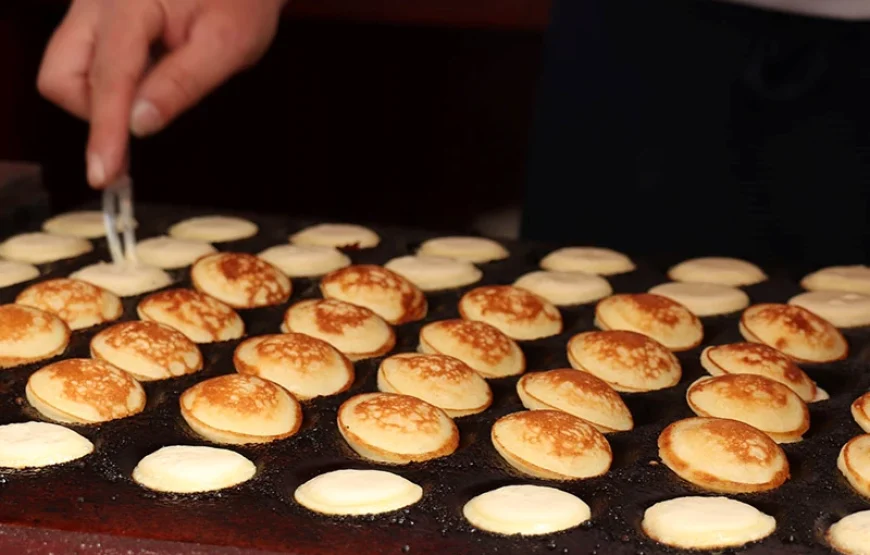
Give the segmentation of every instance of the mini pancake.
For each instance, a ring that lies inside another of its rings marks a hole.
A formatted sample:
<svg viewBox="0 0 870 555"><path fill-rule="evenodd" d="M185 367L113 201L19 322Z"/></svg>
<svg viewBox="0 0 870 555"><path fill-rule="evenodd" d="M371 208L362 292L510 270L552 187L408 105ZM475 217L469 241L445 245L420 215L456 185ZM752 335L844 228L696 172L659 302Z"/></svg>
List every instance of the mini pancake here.
<svg viewBox="0 0 870 555"><path fill-rule="evenodd" d="M870 295L870 267L863 265L851 265L847 266L838 266L823 268L804 277L801 282L802 287L810 291L836 291L856 293Z"/></svg>
<svg viewBox="0 0 870 555"><path fill-rule="evenodd" d="M666 297L647 293L625 294L613 295L598 302L595 311L595 325L604 330L621 330L638 332L651 337L672 351L685 351L697 347L703 339L703 327L697 316L684 306Z"/></svg>
<svg viewBox="0 0 870 555"><path fill-rule="evenodd" d="M317 277L347 266L351 265L351 259L346 255L334 247L325 246L278 245L260 252L258 256L278 268L289 277Z"/></svg>
<svg viewBox="0 0 870 555"><path fill-rule="evenodd" d="M810 417L806 404L788 387L767 377L753 374L727 374L716 377L704 377L694 382L687 391L686 396L687 403L694 413L702 417L712 417L736 420L746 423L765 433L778 443L791 443L800 441L810 426Z"/></svg>
<svg viewBox="0 0 870 555"><path fill-rule="evenodd" d="M35 279L40 275L39 269L30 264L7 260L0 260L0 288L14 285Z"/></svg>
<svg viewBox="0 0 870 555"><path fill-rule="evenodd" d="M380 237L372 230L363 226L352 224L318 224L304 229L290 236L289 240L292 244L307 246L323 246L339 248L348 248L359 249L372 248L380 244Z"/></svg>
<svg viewBox="0 0 870 555"><path fill-rule="evenodd" d="M420 320L426 316L428 308L426 298L421 290L405 278L380 266L372 265L354 265L329 273L321 279L320 290L325 298L339 300L370 309L391 324L398 325Z"/></svg>
<svg viewBox="0 0 870 555"><path fill-rule="evenodd" d="M636 269L635 265L629 257L611 249L592 247L565 247L552 252L543 258L540 263L541 268L545 270L563 272L581 272L598 275L607 276L627 273Z"/></svg>
<svg viewBox="0 0 870 555"><path fill-rule="evenodd" d="M209 242L187 239L183 239L167 236L157 236L137 242L136 251L138 259L143 263L155 267L165 269L177 269L189 266L201 257L218 252Z"/></svg>
<svg viewBox="0 0 870 555"><path fill-rule="evenodd" d="M671 280L679 282L696 282L717 284L736 287L751 285L762 282L768 279L767 275L757 266L744 260L724 257L704 257L687 260L674 266L668 271L668 276Z"/></svg>
<svg viewBox="0 0 870 555"><path fill-rule="evenodd" d="M438 354L403 353L391 356L381 363L377 377L378 389L383 392L410 395L421 399L443 410L449 416L454 418L478 413L484 411L491 405L493 398L490 388L486 381L465 363L455 358Z"/></svg>
<svg viewBox="0 0 870 555"><path fill-rule="evenodd" d="M181 395L179 400L182 416L193 431L210 441L223 444L239 444L266 443L294 435L302 424L302 411L300 405L285 389L274 383L252 375L228 374L209 379L192 386Z"/></svg>
<svg viewBox="0 0 870 555"><path fill-rule="evenodd" d="M145 407L146 395L138 381L119 369L104 361L95 359L74 358L60 361L44 367L32 374L28 380L25 392L28 402L46 418L63 423L82 424L95 424L131 416L140 413Z"/></svg>
<svg viewBox="0 0 870 555"><path fill-rule="evenodd" d="M668 298L684 306L697 316L702 317L733 313L744 309L750 305L750 298L745 292L735 287L717 284L693 282L669 282L650 288L649 293Z"/></svg>
<svg viewBox="0 0 870 555"><path fill-rule="evenodd" d="M783 484L790 477L789 464L784 451L766 434L747 424L733 420L697 417L680 420L669 425L658 437L659 455L665 465L681 478L705 490L727 493L746 493L772 490Z"/></svg>
<svg viewBox="0 0 870 555"><path fill-rule="evenodd" d="M71 330L85 329L120 318L123 312L123 308L120 298L108 291L86 282L65 278L58 278L37 283L22 291L16 298L16 304L33 307L55 314L63 320Z"/></svg>
<svg viewBox="0 0 870 555"><path fill-rule="evenodd" d="M584 420L603 433L632 430L634 418L618 393L605 382L591 374L571 369L557 369L544 372L535 372L524 375L517 383L516 389L523 406L531 410L560 410Z"/></svg>
<svg viewBox="0 0 870 555"><path fill-rule="evenodd" d="M59 425L45 422L23 422L0 426L0 467L17 469L46 467L61 464L79 459L93 452L94 446L89 440L74 431Z"/></svg>
<svg viewBox="0 0 870 555"><path fill-rule="evenodd" d="M811 291L794 296L788 301L789 305L799 306L819 316L839 328L848 328L870 326L870 296L857 293L834 291Z"/></svg>
<svg viewBox="0 0 870 555"><path fill-rule="evenodd" d="M381 356L393 349L396 339L393 329L380 317L369 309L336 300L326 299L301 301L291 306L285 314L280 331L300 333L323 340L342 352L351 362Z"/></svg>
<svg viewBox="0 0 870 555"><path fill-rule="evenodd" d="M587 504L574 495L551 487L532 485L513 485L499 488L474 497L463 506L463 516L476 528L495 534L528 536L550 534L574 528L591 518L591 510Z"/></svg>
<svg viewBox="0 0 870 555"><path fill-rule="evenodd" d="M202 216L184 220L173 225L168 231L168 235L177 239L201 241L212 243L218 243L234 241L248 238L258 234L258 226L254 223L243 218L224 216Z"/></svg>
<svg viewBox="0 0 870 555"><path fill-rule="evenodd" d="M117 324L100 332L90 342L90 353L93 358L103 360L128 373L140 381L148 381L161 380L194 373L203 368L203 358L197 346L181 332L168 326L150 321L130 321Z"/></svg>
<svg viewBox="0 0 870 555"><path fill-rule="evenodd" d="M188 289L173 289L153 294L142 300L137 307L137 312L140 319L164 324L181 332L195 343L210 343L230 340L242 337L245 331L244 323L239 314L225 304L202 293Z"/></svg>
<svg viewBox="0 0 870 555"><path fill-rule="evenodd" d="M852 438L844 445L839 454L837 461L837 466L849 483L857 493L866 498L870 498L870 433Z"/></svg>
<svg viewBox="0 0 870 555"><path fill-rule="evenodd" d="M870 433L870 391L855 400L850 407L852 415L858 425L866 432Z"/></svg>
<svg viewBox="0 0 870 555"><path fill-rule="evenodd" d="M16 304L0 305L0 368L10 368L51 358L62 353L67 347L70 337L70 329L62 320L53 314L38 309Z"/></svg>
<svg viewBox="0 0 870 555"><path fill-rule="evenodd" d="M558 309L545 299L523 289L511 286L482 286L474 289L464 294L459 303L459 312L463 319L484 322L491 325L515 340L533 340L552 336L561 333L563 326L562 318Z"/></svg>
<svg viewBox="0 0 870 555"><path fill-rule="evenodd" d="M773 348L765 345L750 343L737 343L707 347L701 354L701 366L713 376L728 374L754 374L764 376L787 386L795 392L803 401L809 403L828 397L792 360Z"/></svg>
<svg viewBox="0 0 870 555"><path fill-rule="evenodd" d="M242 253L221 252L201 258L192 266L190 274L193 285L196 289L217 299L233 308L242 309L277 305L285 302L289 299L292 289L292 284L288 277L276 267L253 255Z"/></svg>
<svg viewBox="0 0 870 555"><path fill-rule="evenodd" d="M355 378L354 367L348 358L325 341L300 333L288 333L255 337L242 342L235 350L233 359L236 370L242 374L257 376L275 383L285 388L298 399L303 401L317 397L334 395L350 388Z"/></svg>
<svg viewBox="0 0 870 555"><path fill-rule="evenodd" d="M392 259L384 267L402 276L424 291L437 291L463 287L480 281L483 275L482 271L469 262L440 256L422 255L410 255Z"/></svg>
<svg viewBox="0 0 870 555"><path fill-rule="evenodd" d="M459 445L459 433L455 424L443 410L412 396L388 393L365 393L350 398L339 407L337 420L339 431L350 447L363 458L387 464L404 464L439 458L452 454Z"/></svg>
<svg viewBox="0 0 870 555"><path fill-rule="evenodd" d="M573 306L597 301L612 294L613 290L607 280L599 276L580 272L569 272L535 271L524 275L514 282L514 286L531 292L543 298L557 306Z"/></svg>
<svg viewBox="0 0 870 555"><path fill-rule="evenodd" d="M516 342L494 327L486 323L457 319L429 323L420 330L418 350L423 353L436 353L451 356L462 361L486 379L498 378L522 374L525 369L525 357Z"/></svg>
<svg viewBox="0 0 870 555"><path fill-rule="evenodd" d="M639 333L627 331L594 331L577 334L570 339L567 346L568 359L573 368L592 374L605 382L618 392L640 392L664 389L676 385L681 377L681 366L677 357L663 345L651 338Z"/></svg>
<svg viewBox="0 0 870 555"><path fill-rule="evenodd" d="M848 344L842 334L830 323L802 307L782 304L757 304L745 310L740 321L740 332L747 341L764 344L775 348L796 361L813 362L829 362L844 359L848 353Z"/></svg>
<svg viewBox="0 0 870 555"><path fill-rule="evenodd" d="M121 297L135 296L157 290L172 284L172 277L162 269L144 265L126 264L116 264L101 262L83 268L70 274L70 278L87 282L107 290Z"/></svg>
<svg viewBox="0 0 870 555"><path fill-rule="evenodd" d="M91 242L84 238L52 234L43 232L35 232L17 235L10 238L0 244L0 257L11 260L33 264L44 264L77 257L93 250Z"/></svg>
<svg viewBox="0 0 870 555"><path fill-rule="evenodd" d="M835 550L844 555L870 555L870 510L865 510L848 515L832 525L826 535L828 541Z"/></svg>
<svg viewBox="0 0 870 555"><path fill-rule="evenodd" d="M106 234L103 212L98 210L88 210L86 211L73 211L55 216L44 222L42 228L45 232L57 235L77 237L87 239L103 238ZM122 230L122 223L119 218L117 223L118 231ZM138 225L136 221L132 221L134 228Z"/></svg>
<svg viewBox="0 0 870 555"><path fill-rule="evenodd" d="M196 493L220 490L232 487L250 480L256 473L256 467L252 462L243 456L227 449L202 446L173 445L162 448L144 457L133 470L132 477L137 483L150 490L171 493Z"/></svg>
<svg viewBox="0 0 870 555"><path fill-rule="evenodd" d="M491 438L494 448L511 466L523 473L540 479L565 480L583 479L603 475L609 470L613 458L610 446L604 436L588 423L565 412L553 410L534 410L512 413L499 419L492 425Z"/></svg>
<svg viewBox="0 0 870 555"><path fill-rule="evenodd" d="M504 259L510 257L507 249L499 243L493 240L481 237L467 236L456 236L454 237L444 237L432 239L422 242L416 254L443 257L475 263L485 263Z"/></svg>
<svg viewBox="0 0 870 555"><path fill-rule="evenodd" d="M745 503L724 497L686 496L657 503L646 510L641 525L644 533L655 541L675 548L692 550L737 548L762 539L773 533L776 528L776 519Z"/></svg>
<svg viewBox="0 0 870 555"><path fill-rule="evenodd" d="M368 470L343 469L321 474L299 486L293 494L296 502L312 511L326 515L347 516L380 514L395 511L417 503L422 497L423 491L420 486L394 473L381 470Z"/></svg>

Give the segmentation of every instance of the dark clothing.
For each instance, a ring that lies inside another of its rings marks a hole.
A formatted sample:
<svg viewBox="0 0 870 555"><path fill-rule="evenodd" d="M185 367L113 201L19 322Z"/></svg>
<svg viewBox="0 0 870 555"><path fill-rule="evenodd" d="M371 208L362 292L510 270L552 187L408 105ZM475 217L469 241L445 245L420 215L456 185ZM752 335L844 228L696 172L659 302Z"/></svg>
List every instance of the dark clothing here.
<svg viewBox="0 0 870 555"><path fill-rule="evenodd" d="M632 253L675 258L702 255L729 255L801 265L868 262L870 248L870 24L817 19L701 0L555 0L532 142L523 235L531 239L609 246Z"/></svg>

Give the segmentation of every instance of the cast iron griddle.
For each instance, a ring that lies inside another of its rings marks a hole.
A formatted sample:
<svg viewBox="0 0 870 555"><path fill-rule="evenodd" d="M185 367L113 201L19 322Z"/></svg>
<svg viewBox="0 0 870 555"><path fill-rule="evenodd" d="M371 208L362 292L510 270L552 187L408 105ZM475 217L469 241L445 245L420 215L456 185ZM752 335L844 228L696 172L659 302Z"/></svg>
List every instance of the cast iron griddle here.
<svg viewBox="0 0 870 555"><path fill-rule="evenodd" d="M233 372L231 356L238 341L201 346L206 368L198 374L144 385L149 399L143 414L93 427L73 427L95 443L96 452L82 460L52 469L0 473L0 524L83 533L198 544L196 552L231 552L216 546L312 555L329 553L496 554L556 553L622 555L674 553L646 538L638 527L644 510L653 503L678 496L705 493L678 479L657 457L656 437L668 423L692 415L683 397L688 384L704 374L697 359L701 348L680 355L684 374L679 386L660 392L623 395L635 419L634 431L607 435L615 454L612 469L603 477L564 484L527 478L510 469L493 450L489 438L490 424L503 415L523 409L515 392L516 377L491 381L495 403L482 414L458 419L462 442L454 456L390 469L424 487L423 501L403 511L375 517L334 519L312 514L292 501L295 487L318 474L338 468L380 468L357 457L339 436L335 421L338 405L352 395L376 390L377 359L356 363L357 379L348 393L304 404L304 424L296 436L264 446L232 447L256 462L260 473L248 483L217 493L180 497L148 492L130 480L131 471L139 459L162 446L173 444L208 445L187 428L179 414L178 397L185 389L206 378ZM870 508L870 503L854 494L835 466L838 451L848 439L862 432L850 416L849 403L870 386L867 364L870 333L860 330L848 333L851 350L849 361L804 368L832 396L829 401L810 405L811 427L803 442L785 446L793 478L774 492L735 496L776 517L779 526L773 536L739 551L748 554L831 554L822 537L829 524L852 512ZM592 520L579 529L543 537L521 538L499 537L472 529L461 516L461 506L474 495L515 482L552 485L578 495L592 507ZM593 305L564 310L565 331L557 337L522 344L531 371L568 367L564 345L573 334L593 329ZM3 372L0 377L0 424L40 418L23 398L27 377L43 363ZM510 243L511 259L484 265L484 284L507 284L532 269L553 246ZM422 232L373 226L384 238L376 249L349 252L355 263L385 263L389 258L411 252L428 235ZM260 233L252 239L219 245L219 249L255 252L286 241L288 234L310 223L243 214L260 224ZM138 206L139 238L165 233L171 223L206 212L163 206ZM799 291L796 276L767 267L771 280L747 289L754 302L783 302ZM638 271L609 279L616 292L640 292L666 280L663 268L640 261ZM287 305L241 312L250 336L277 332ZM736 315L705 319L705 345L740 341ZM427 322L458 316L457 303L464 290L427 295L430 305ZM79 259L43 266L44 277L61 277L86 264L109 259L104 241L97 241L97 251ZM398 327L396 353L416 350L420 322ZM103 327L75 332L65 357L87 357L89 340ZM319 296L316 280L295 279L291 302ZM9 303L25 285L0 290L0 302ZM135 319L136 297L125 300L124 319ZM187 270L175 272L176 286L190 286ZM15 527L3 527L0 542L13 538Z"/></svg>

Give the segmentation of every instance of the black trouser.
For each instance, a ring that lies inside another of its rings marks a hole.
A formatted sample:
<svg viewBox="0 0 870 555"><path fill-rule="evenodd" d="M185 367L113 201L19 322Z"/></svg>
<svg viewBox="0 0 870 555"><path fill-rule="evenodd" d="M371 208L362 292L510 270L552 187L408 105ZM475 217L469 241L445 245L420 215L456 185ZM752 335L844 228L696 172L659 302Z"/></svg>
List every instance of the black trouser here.
<svg viewBox="0 0 870 555"><path fill-rule="evenodd" d="M701 255L734 255L804 267L825 264L867 262L870 251L868 200L870 193L870 25L806 18L699 0L555 0L531 148L523 231L526 238L607 246L638 254L676 258Z"/></svg>

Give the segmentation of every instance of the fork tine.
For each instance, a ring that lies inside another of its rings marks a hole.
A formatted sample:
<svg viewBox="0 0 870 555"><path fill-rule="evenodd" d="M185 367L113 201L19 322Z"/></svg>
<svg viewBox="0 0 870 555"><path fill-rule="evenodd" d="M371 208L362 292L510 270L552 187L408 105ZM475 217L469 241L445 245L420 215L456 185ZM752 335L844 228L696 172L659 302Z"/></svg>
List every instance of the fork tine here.
<svg viewBox="0 0 870 555"><path fill-rule="evenodd" d="M117 231L117 193L111 188L106 188L103 193L103 216L109 250L113 263L118 264L122 263L124 259L121 245Z"/></svg>
<svg viewBox="0 0 870 555"><path fill-rule="evenodd" d="M138 261L135 248L135 238L132 197L132 181L129 176L123 176L103 191L103 204L104 220L110 253L113 263L120 264L129 261L134 263ZM123 248L119 234L119 228L123 235Z"/></svg>

